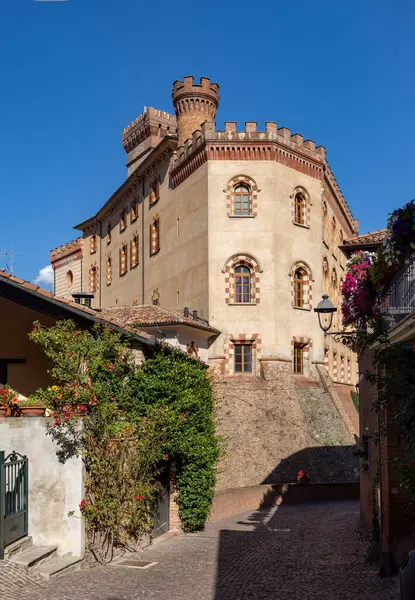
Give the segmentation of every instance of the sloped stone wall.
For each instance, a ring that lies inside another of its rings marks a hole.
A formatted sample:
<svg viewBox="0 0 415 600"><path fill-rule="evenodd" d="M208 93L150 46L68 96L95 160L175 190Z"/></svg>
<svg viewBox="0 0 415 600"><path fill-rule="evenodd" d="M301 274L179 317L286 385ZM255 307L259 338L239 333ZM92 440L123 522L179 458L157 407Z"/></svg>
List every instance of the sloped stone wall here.
<svg viewBox="0 0 415 600"><path fill-rule="evenodd" d="M345 482L356 481L358 477L358 462L353 454L355 440L345 425L330 395L323 387L316 369L312 373L312 377L294 376L290 362L273 361L269 368L263 370L266 378L238 377L222 378L216 382L218 432L223 438L224 455L219 467L217 489L274 483L287 483L296 481L298 470L307 470L313 483Z"/></svg>

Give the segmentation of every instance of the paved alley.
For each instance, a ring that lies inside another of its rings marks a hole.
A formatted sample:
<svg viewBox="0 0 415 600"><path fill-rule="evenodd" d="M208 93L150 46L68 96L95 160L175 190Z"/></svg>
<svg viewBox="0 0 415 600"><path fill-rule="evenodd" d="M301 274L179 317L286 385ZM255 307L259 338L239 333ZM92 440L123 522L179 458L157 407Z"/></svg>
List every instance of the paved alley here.
<svg viewBox="0 0 415 600"><path fill-rule="evenodd" d="M380 579L373 568L364 560L365 546L358 529L359 507L357 502L338 502L276 507L269 510L242 513L236 517L211 525L202 533L176 537L157 543L133 558L158 563L146 569L136 569L117 566L99 567L73 573L44 585L36 578L32 577L25 588L25 573L16 574L6 582L7 567L0 571L1 598L7 600L115 600L262 600L395 600L399 598L398 578Z"/></svg>

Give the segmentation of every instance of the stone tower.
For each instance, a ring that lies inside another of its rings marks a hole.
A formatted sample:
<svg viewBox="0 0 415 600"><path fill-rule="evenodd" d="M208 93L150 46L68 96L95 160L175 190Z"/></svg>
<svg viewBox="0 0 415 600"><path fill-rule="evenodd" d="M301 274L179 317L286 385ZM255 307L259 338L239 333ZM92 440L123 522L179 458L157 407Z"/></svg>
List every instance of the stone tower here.
<svg viewBox="0 0 415 600"><path fill-rule="evenodd" d="M202 123L206 121L214 121L219 102L219 85L215 83L211 83L209 78L201 77L199 84L195 84L193 76L185 76L182 81L176 80L173 85L172 97L177 119L178 147L182 146L187 139L191 138L194 131L200 129Z"/></svg>

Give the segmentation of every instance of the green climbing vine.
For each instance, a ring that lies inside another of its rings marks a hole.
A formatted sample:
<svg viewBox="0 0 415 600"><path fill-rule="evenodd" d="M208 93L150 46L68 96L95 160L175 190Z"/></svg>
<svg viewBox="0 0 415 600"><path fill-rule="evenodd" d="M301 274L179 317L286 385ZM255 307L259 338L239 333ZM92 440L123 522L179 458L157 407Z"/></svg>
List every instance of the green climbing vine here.
<svg viewBox="0 0 415 600"><path fill-rule="evenodd" d="M210 377L203 364L170 347L161 347L140 366L136 365L127 343L109 329L97 327L90 331L80 331L72 321L62 321L49 328L36 324L29 337L44 350L51 365L50 372L54 385L36 393L45 401L53 416L48 432L58 444L58 455L62 462L76 455L83 458L87 475L85 494L79 508L86 525L89 548L99 562L110 562L115 546L133 547L142 536L150 531L160 487L160 476L174 462L177 475L177 497L182 527L187 531L202 529L208 516L215 488L215 469L219 456L219 444L214 425L214 404Z"/></svg>

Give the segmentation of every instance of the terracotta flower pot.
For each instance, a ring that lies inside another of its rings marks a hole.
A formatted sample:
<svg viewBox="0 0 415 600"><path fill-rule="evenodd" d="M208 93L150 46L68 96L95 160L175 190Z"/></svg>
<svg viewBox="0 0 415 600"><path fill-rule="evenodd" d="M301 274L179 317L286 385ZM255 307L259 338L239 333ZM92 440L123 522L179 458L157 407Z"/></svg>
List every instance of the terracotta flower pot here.
<svg viewBox="0 0 415 600"><path fill-rule="evenodd" d="M45 415L46 408L45 407L25 406L21 406L20 409L20 415L23 417L44 417Z"/></svg>
<svg viewBox="0 0 415 600"><path fill-rule="evenodd" d="M0 407L0 418L5 418L7 414L7 407Z"/></svg>

